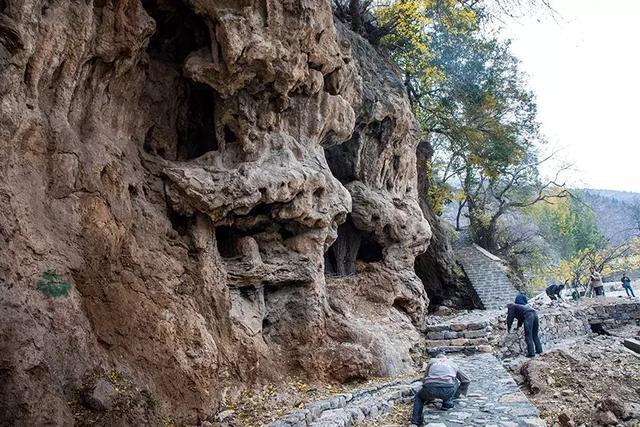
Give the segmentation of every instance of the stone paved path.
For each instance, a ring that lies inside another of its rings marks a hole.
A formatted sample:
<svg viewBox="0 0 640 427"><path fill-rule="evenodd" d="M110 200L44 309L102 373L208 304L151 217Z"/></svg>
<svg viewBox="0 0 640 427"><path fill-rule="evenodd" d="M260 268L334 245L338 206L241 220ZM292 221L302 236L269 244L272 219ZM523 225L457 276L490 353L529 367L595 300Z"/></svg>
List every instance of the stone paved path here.
<svg viewBox="0 0 640 427"><path fill-rule="evenodd" d="M473 379L468 395L457 400L455 408L448 411L439 411L440 403L431 404L426 406L424 414L425 425L430 427L457 426L495 426L508 427L531 426L545 426L544 422L539 419L539 412L521 391L511 376L504 368L499 360L491 354L477 354L469 357L459 356L450 357Z"/></svg>
<svg viewBox="0 0 640 427"><path fill-rule="evenodd" d="M448 411L440 411L440 402L425 406L425 425L431 427L456 426L489 426L512 427L545 426L544 422L538 418L538 411L528 400L497 358L491 354L478 354L468 356L450 356L471 378L472 382L468 395L457 400L456 407ZM270 424L271 427L341 427L364 426L390 410L394 405L411 402L414 394L421 386L420 382L411 379L394 381L350 394L341 394L325 400L307 404L303 409L295 410L280 420ZM406 413L406 419L408 424L410 414Z"/></svg>

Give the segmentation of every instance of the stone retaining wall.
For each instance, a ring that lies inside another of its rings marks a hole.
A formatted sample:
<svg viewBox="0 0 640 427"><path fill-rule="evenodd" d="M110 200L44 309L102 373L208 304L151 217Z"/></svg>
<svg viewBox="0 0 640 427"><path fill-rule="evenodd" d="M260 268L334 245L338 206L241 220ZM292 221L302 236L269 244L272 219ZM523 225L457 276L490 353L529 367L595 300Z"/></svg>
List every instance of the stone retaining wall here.
<svg viewBox="0 0 640 427"><path fill-rule="evenodd" d="M306 404L303 409L294 410L281 419L271 423L266 427L350 427L361 422L374 419L387 412L396 404L411 402L415 394L421 387L420 377L415 377L381 384L350 393L345 393L332 396L326 399Z"/></svg>
<svg viewBox="0 0 640 427"><path fill-rule="evenodd" d="M640 323L640 302L630 302L627 301L601 305L594 303L583 306L556 309L548 312L539 310L540 326L540 338L544 346L555 344L563 340L586 335L592 333L591 325L601 323L605 329L632 323ZM506 358L526 354L526 345L523 335L523 328L515 332L507 333L504 319L496 319L492 322L493 332L489 341L501 358ZM514 327L518 324L514 322Z"/></svg>
<svg viewBox="0 0 640 427"><path fill-rule="evenodd" d="M491 334L492 328L487 320L467 323L460 323L456 322L443 324L430 325L426 327L427 343L427 349L432 353L440 351L450 352L465 351L475 352L480 351L488 352L492 350L489 344L489 337Z"/></svg>
<svg viewBox="0 0 640 427"><path fill-rule="evenodd" d="M426 331L428 352L433 353L440 351L451 352L488 352L493 351L502 359L526 353L526 344L523 337L523 329L516 330L517 321L514 322L511 333L506 332L506 310L489 311L482 317L463 316L427 326ZM597 299L583 300L577 304L551 305L547 304L537 307L540 319L540 337L543 345L547 346L563 340L592 333L591 324L601 323L605 329L628 323L640 321L640 302L636 301L622 300L618 298Z"/></svg>

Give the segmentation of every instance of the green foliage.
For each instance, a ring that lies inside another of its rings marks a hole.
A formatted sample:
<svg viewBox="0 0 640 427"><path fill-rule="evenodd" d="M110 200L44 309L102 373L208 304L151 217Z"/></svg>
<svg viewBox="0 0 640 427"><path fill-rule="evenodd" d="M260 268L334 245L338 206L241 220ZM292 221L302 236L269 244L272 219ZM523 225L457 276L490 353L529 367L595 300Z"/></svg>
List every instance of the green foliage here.
<svg viewBox="0 0 640 427"><path fill-rule="evenodd" d="M526 89L517 60L509 51L509 44L487 35L483 28L484 23L482 11L465 2L453 0L405 0L393 2L376 10L379 22L383 24L391 20L395 21L395 31L384 39L403 72L408 93L416 115L425 134L436 150L436 160L445 165L439 177L444 183L451 177L454 170L468 164L487 176L497 176L502 168L522 162L531 143L538 138L538 124L536 118L536 107L532 93Z"/></svg>
<svg viewBox="0 0 640 427"><path fill-rule="evenodd" d="M561 258L567 260L575 257L584 250L591 249L600 249L605 245L605 240L598 228L597 219L594 211L577 197L557 199L545 204L532 207L530 212L538 225L544 238L558 249Z"/></svg>
<svg viewBox="0 0 640 427"><path fill-rule="evenodd" d="M424 130L428 133L434 147L439 148L437 158L447 166L448 174L441 176L441 180L447 180L457 171L460 175L472 174L474 179L484 176L495 179L509 166L522 163L538 138L538 127L534 97L525 87L517 61L509 52L508 44L492 39L485 39L481 32L455 33L443 28L434 35L435 49L434 65L446 78L439 82L434 93L425 104L425 113L420 115Z"/></svg>
<svg viewBox="0 0 640 427"><path fill-rule="evenodd" d="M458 194L454 190L448 183L430 179L435 174L434 167L439 167L439 165L434 163L430 160L426 162L426 167L427 175L430 180L427 191L427 201L432 210L435 215L440 216L443 212L447 204L454 200Z"/></svg>
<svg viewBox="0 0 640 427"><path fill-rule="evenodd" d="M508 214L529 209L541 202L568 196L568 192L555 180L544 180L539 173L539 166L552 157L541 158L540 149L542 144L535 97L528 88L519 62L510 51L510 42L496 36L490 28L496 28L487 16L492 14L490 2L455 0L389 0L378 4L374 12L378 23L394 30L382 39L402 71L404 83L415 115L421 127L423 139L432 147L434 153L427 166L430 174L427 199L435 214L440 214L448 203L455 201L458 205L458 219L465 208L470 220L472 234L476 243L490 250L531 259L525 268L540 274L547 269L547 256L540 247L527 246L527 239L499 229L499 220ZM571 219L571 241L564 250L569 254L594 243L592 216L583 216L576 204ZM550 213L547 219L550 236L561 224ZM498 1L499 9L511 10L509 1ZM538 5L538 0L528 0L518 5ZM522 268L516 273L523 278L526 272Z"/></svg>
<svg viewBox="0 0 640 427"><path fill-rule="evenodd" d="M561 260L557 267L553 273L554 277L575 287L581 286L585 288L589 281L590 268L593 268L605 275L613 273L619 273L640 268L640 242L637 238L617 245L606 244L602 244L598 247L590 247L581 250L571 258Z"/></svg>
<svg viewBox="0 0 640 427"><path fill-rule="evenodd" d="M51 270L43 272L37 282L37 288L41 293L47 297L53 298L64 297L68 296L70 288L70 284L61 278L58 274Z"/></svg>
<svg viewBox="0 0 640 427"><path fill-rule="evenodd" d="M396 31L383 38L404 75L404 82L416 117L420 123L424 138L435 150L430 162L431 178L427 197L434 211L439 214L447 203L456 200L468 209L476 241L489 249L494 249L496 220L510 208L527 206L540 200L540 189L544 187L538 174L537 146L541 140L534 96L526 86L518 61L510 52L509 42L501 41L486 30L487 22L481 3L456 0L395 0L377 8L375 13L381 25L393 21ZM461 196L456 191L457 186L462 192Z"/></svg>

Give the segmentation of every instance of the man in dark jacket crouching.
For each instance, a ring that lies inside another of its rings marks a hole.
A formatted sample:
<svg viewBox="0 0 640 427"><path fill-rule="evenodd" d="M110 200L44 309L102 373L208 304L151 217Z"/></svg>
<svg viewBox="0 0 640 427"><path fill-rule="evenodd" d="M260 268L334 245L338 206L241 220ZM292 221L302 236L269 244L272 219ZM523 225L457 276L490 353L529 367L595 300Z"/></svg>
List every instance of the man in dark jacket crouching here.
<svg viewBox="0 0 640 427"><path fill-rule="evenodd" d="M427 366L426 375L423 380L423 386L416 395L414 399L412 419L412 426L418 426L422 424L422 415L425 402L439 399L443 400L442 407L443 410L450 409L454 407L453 399L461 394L466 394L470 381L469 377L464 373L452 362L448 359L444 353L439 353L433 361Z"/></svg>
<svg viewBox="0 0 640 427"><path fill-rule="evenodd" d="M518 304L508 304L507 327L509 333L512 326L514 319L518 320L517 328L520 328L524 322L525 337L527 346L527 357L535 357L535 353L539 354L543 352L542 345L539 338L539 321L537 313L531 306Z"/></svg>

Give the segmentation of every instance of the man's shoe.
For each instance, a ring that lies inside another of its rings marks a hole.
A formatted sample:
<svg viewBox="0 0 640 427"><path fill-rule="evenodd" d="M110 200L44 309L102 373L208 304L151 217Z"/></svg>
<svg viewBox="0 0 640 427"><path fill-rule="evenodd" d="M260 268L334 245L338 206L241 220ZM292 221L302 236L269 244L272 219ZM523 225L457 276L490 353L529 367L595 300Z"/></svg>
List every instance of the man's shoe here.
<svg viewBox="0 0 640 427"><path fill-rule="evenodd" d="M525 357L530 358L534 358L535 356L535 354L531 355L528 355Z"/></svg>
<svg viewBox="0 0 640 427"><path fill-rule="evenodd" d="M443 404L441 408L441 410L448 410L453 408L455 406L453 405L445 405Z"/></svg>

